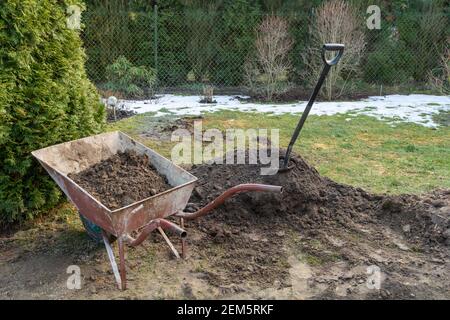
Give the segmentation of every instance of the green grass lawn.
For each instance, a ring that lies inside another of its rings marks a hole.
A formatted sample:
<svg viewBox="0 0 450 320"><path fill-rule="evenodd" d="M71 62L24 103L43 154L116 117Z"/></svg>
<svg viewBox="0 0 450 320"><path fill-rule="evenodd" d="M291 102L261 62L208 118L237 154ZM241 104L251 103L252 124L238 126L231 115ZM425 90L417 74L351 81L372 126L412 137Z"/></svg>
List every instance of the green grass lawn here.
<svg viewBox="0 0 450 320"><path fill-rule="evenodd" d="M419 193L442 187L450 189L450 126L443 126L436 130L409 123L398 124L394 127L388 123L368 116L343 114L330 116L310 116L294 148L295 152L299 153L318 169L321 174L339 182L361 187L374 192L401 193ZM293 115L279 115L232 111L222 111L204 114L203 129L216 128L223 130L229 128L276 128L280 129L280 146L286 147L299 118ZM139 136L145 129L152 114L144 114L109 125L108 130L120 130L136 137L141 141L165 155L170 156L171 142L163 142Z"/></svg>

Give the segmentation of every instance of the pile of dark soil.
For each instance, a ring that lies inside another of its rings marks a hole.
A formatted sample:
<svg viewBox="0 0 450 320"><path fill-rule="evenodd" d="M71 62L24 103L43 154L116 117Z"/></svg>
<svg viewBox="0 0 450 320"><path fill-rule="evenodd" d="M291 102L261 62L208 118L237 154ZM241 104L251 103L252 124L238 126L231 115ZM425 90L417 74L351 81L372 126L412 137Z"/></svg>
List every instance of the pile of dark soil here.
<svg viewBox="0 0 450 320"><path fill-rule="evenodd" d="M209 215L192 222L199 229L207 233L209 239L216 243L222 243L227 246L227 253L216 260L223 270L229 270L229 273L210 275L213 283L235 282L243 278L253 278L261 284L266 282L269 287L275 279L283 279L283 273L287 272L285 255L282 248L283 238L290 232L297 232L316 241L329 242L330 237L337 239L353 231L357 235L384 245L393 245L391 240L383 239L382 232L387 226L403 235L411 245L426 249L448 245L450 213L450 191L437 192L421 197L412 195L392 196L373 194L351 186L340 184L322 176L299 156L293 156L295 167L289 171L270 176L261 176L259 165L197 165L192 168L191 173L200 179L186 211L192 211L208 203L228 188L243 183L261 183L283 186L283 194L276 194L261 192L252 192L240 194L229 200ZM312 253L324 261L333 259L333 255L327 255L326 251L311 247ZM210 242L202 239L195 243L208 255ZM351 261L354 256L348 256L344 258ZM340 257L345 256L345 252L339 252ZM366 226L371 233L366 235Z"/></svg>
<svg viewBox="0 0 450 320"><path fill-rule="evenodd" d="M162 192L171 188L165 177L161 176L151 164L147 155L139 155L133 151L128 151L123 153L121 152L76 174L69 174L69 177L82 187L93 196L110 209L117 209Z"/></svg>

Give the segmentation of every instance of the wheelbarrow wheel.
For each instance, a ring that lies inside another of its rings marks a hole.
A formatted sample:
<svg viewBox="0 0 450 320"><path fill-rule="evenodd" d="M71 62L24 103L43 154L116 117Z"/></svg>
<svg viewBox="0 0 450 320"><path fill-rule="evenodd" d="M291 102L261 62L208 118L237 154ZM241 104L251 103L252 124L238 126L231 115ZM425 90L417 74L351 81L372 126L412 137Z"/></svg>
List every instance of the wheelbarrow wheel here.
<svg viewBox="0 0 450 320"><path fill-rule="evenodd" d="M98 243L103 243L102 228L98 226L85 217L83 215L79 214L80 218L87 233L91 239ZM108 233L107 232L108 239L111 243L115 241L116 237Z"/></svg>

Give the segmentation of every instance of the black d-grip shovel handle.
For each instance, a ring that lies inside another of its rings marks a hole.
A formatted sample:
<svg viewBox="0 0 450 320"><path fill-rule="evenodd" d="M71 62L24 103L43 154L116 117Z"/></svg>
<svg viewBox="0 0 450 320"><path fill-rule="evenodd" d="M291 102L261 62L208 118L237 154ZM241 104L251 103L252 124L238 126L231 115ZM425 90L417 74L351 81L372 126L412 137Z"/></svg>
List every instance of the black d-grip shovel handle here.
<svg viewBox="0 0 450 320"><path fill-rule="evenodd" d="M322 59L324 63L324 67L317 83L305 109L301 117L293 134L285 155L284 157L284 161L279 171L284 171L288 169L288 166L292 149L308 116L314 102L328 73L331 67L332 66L337 64L342 56L345 46L342 44L337 44L332 43L328 44L324 44L322 48ZM337 55L331 60L327 60L325 56L326 51L338 51Z"/></svg>
<svg viewBox="0 0 450 320"><path fill-rule="evenodd" d="M322 48L322 58L325 64L326 64L330 66L336 65L339 61L343 54L344 48L345 46L342 44L336 44L332 43L334 44L325 44ZM325 56L326 51L338 51L338 54L332 59L331 60L327 60Z"/></svg>

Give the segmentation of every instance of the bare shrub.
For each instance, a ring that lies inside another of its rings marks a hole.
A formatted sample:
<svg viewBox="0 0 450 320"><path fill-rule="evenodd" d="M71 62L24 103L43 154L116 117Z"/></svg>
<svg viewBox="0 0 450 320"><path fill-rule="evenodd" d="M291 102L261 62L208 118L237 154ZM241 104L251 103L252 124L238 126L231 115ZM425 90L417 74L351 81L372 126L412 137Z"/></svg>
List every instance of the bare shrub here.
<svg viewBox="0 0 450 320"><path fill-rule="evenodd" d="M323 92L328 99L336 98L342 95L346 88L347 80L356 73L365 48L366 43L363 30L364 24L360 19L359 14L356 9L350 3L340 0L330 0L320 6L315 13L315 18L310 27L311 47L307 49L303 56L306 67L306 72L305 77L310 83L314 83L318 78L322 68L321 51L323 44L328 43L341 43L345 45L345 49L344 54L339 63L330 70L325 83ZM338 82L340 88L336 89Z"/></svg>
<svg viewBox="0 0 450 320"><path fill-rule="evenodd" d="M446 48L445 52L441 57L439 67L434 70L430 71L428 77L430 86L435 90L445 95L450 95L450 48Z"/></svg>
<svg viewBox="0 0 450 320"><path fill-rule="evenodd" d="M289 53L292 47L293 43L288 31L288 23L284 18L275 16L267 16L257 28L255 46L256 54L249 59L244 66L246 82L252 91L259 94L263 94L266 99L270 101L275 94L279 94L285 91L288 87L288 73L291 68L291 63L289 59Z"/></svg>

